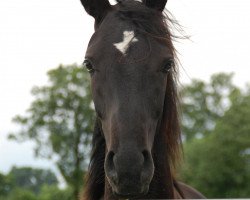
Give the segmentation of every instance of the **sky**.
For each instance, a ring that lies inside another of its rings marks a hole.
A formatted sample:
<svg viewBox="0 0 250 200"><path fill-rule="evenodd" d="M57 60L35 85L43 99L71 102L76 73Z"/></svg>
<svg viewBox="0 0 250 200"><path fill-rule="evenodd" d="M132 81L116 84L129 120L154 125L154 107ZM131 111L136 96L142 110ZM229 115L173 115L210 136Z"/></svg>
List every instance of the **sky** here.
<svg viewBox="0 0 250 200"><path fill-rule="evenodd" d="M84 12L79 0L27 0L23 1L17 0L0 1L0 119L0 172L7 173L13 165L20 166L30 166L56 169L53 162L34 158L32 149L34 144L30 142L20 144L6 140L8 133L19 129L10 121L16 114L24 114L33 99L30 93L31 87L45 85L47 81L46 72L62 64L81 63L84 59L85 50L92 33L94 20ZM180 71L180 83L187 83L193 78L208 80L211 74L218 72L235 72L234 82L242 87L249 81L250 69L250 11L250 0L169 0L166 7L183 26L187 35L191 36L191 40L181 40L175 44L178 51L182 67Z"/></svg>

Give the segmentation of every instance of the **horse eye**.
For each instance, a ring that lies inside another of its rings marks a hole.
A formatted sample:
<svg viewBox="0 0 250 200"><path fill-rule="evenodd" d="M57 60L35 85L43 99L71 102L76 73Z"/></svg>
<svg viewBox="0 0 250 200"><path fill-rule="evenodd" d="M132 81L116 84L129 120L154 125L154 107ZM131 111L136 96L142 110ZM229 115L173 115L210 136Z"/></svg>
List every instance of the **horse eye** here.
<svg viewBox="0 0 250 200"><path fill-rule="evenodd" d="M90 74L92 74L96 71L95 70L92 65L90 61L89 60L85 60L83 63L83 67L85 67Z"/></svg>
<svg viewBox="0 0 250 200"><path fill-rule="evenodd" d="M168 60L164 65L165 66L163 66L161 71L164 73L168 73L175 65L174 60L170 59L172 60Z"/></svg>

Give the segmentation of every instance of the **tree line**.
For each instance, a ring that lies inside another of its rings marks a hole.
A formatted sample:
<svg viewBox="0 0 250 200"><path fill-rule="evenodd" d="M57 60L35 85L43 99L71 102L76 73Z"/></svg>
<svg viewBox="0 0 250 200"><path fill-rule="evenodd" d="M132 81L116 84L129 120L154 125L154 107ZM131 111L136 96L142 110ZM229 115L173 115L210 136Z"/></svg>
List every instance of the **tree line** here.
<svg viewBox="0 0 250 200"><path fill-rule="evenodd" d="M250 87L240 88L233 84L233 74L220 73L212 75L208 82L195 79L188 84L182 86L180 90L182 118L182 131L184 150L184 159L178 175L180 179L198 189L208 198L243 198L250 197ZM68 186L66 191L70 200L76 199L84 186L84 174L87 170L87 165L89 157L91 135L94 121L94 109L91 97L89 76L81 67L75 64L67 66L61 66L48 72L49 83L47 85L33 88L32 92L34 99L24 116L17 115L13 121L20 125L20 132L9 134L9 139L20 142L28 140L34 141L36 145L34 152L36 156L56 160L56 165ZM62 199L58 193L65 191L59 189L54 181L52 188L45 180L46 186L39 185L39 192L26 187L38 200L40 191L51 190L51 195L54 190L53 200ZM0 189L0 200L2 195L9 196L8 191ZM50 200L49 197L41 200Z"/></svg>
<svg viewBox="0 0 250 200"><path fill-rule="evenodd" d="M41 169L34 169L30 167L23 167L19 168L17 167L13 167L7 174L0 174L0 200L60 200L72 200L71 192L72 194L72 189L68 187L63 189L58 188L58 182L57 178L53 172L49 170Z"/></svg>

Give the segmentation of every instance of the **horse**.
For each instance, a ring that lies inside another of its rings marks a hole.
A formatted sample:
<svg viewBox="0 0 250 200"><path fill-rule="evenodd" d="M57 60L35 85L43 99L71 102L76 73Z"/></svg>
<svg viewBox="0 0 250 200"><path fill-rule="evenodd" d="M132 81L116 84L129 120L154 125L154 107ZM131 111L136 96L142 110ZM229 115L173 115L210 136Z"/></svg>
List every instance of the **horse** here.
<svg viewBox="0 0 250 200"><path fill-rule="evenodd" d="M92 95L96 113L96 119L93 136L91 157L82 199L88 200L149 199L198 198L205 198L199 192L189 186L177 181L175 177L175 170L181 155L181 139L178 110L177 76L178 72L176 58L176 53L173 43L173 35L170 28L171 19L163 11L168 0L118 0L115 5L111 5L108 0L81 0L84 10L95 19L95 31L90 40L87 49L83 66L88 70L90 76Z"/></svg>

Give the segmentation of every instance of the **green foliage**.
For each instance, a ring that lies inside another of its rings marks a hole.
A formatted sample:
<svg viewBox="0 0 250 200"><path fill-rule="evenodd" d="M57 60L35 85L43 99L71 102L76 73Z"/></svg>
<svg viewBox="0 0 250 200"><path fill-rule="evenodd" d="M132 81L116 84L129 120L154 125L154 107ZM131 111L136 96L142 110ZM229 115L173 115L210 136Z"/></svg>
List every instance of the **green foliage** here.
<svg viewBox="0 0 250 200"><path fill-rule="evenodd" d="M2 196L2 199L5 195L6 197L12 189L13 187L13 185L11 181L10 177L0 173L0 200Z"/></svg>
<svg viewBox="0 0 250 200"><path fill-rule="evenodd" d="M68 188L64 190L60 190L56 185L52 186L44 185L41 190L41 192L38 199L41 200L72 200L72 189Z"/></svg>
<svg viewBox="0 0 250 200"><path fill-rule="evenodd" d="M15 134L10 135L10 138L18 141L33 140L36 144L35 152L37 156L44 157L49 159L53 157L57 160L57 166L67 183L74 188L74 193L76 197L83 180L83 170L86 169L86 162L90 148L89 143L91 136L94 113L91 104L90 86L89 75L82 68L75 65L68 66L60 66L56 69L52 70L48 72L49 81L49 85L40 87L34 87L32 93L34 96L34 100L27 112L27 116L16 116L13 121L20 124L22 128L20 132Z"/></svg>
<svg viewBox="0 0 250 200"><path fill-rule="evenodd" d="M0 196L0 200L37 200L36 196L35 194L28 190L20 189L18 188L11 192L9 196L2 199L1 198Z"/></svg>
<svg viewBox="0 0 250 200"><path fill-rule="evenodd" d="M222 103L220 112L215 111L213 113L217 113L213 119L215 126L208 132L205 126L200 128L201 132L208 133L201 138L194 138L185 142L184 146L185 158L186 162L182 170L181 176L183 180L199 190L206 196L210 198L245 198L250 196L250 92L245 94L235 87L227 95L224 101L227 105L223 107L223 101ZM224 80L226 84L220 83L225 86L220 92L216 92L216 96L210 96L214 99L210 102L215 102L215 108L221 98L217 95L223 96L224 90L228 88L227 84L231 87L233 83ZM211 120L210 114L209 115L205 114L204 121ZM194 112L203 112L205 108L201 108ZM198 118L197 122L199 123L199 116L192 116L194 120ZM207 112L212 113L211 108L207 108ZM195 127L189 131L196 131L196 125ZM208 86L203 82L204 86L202 90ZM218 82L215 75L214 81ZM204 91L200 91L200 93L204 93Z"/></svg>
<svg viewBox="0 0 250 200"><path fill-rule="evenodd" d="M181 91L183 115L182 124L183 135L185 136L185 140L189 141L197 137L202 137L207 135L215 128L216 120L221 117L231 104L230 97L231 93L238 89L236 86L232 84L232 80L233 74L228 74L220 73L212 76L209 83L207 85L204 81L194 79L191 84L184 86Z"/></svg>
<svg viewBox="0 0 250 200"><path fill-rule="evenodd" d="M56 176L50 170L38 169L34 169L30 167L26 167L20 168L13 167L9 173L8 176L11 177L12 182L15 187L21 188L32 191L33 192L36 194L38 194L40 192L41 186L45 184L50 185L58 184L58 182Z"/></svg>
<svg viewBox="0 0 250 200"><path fill-rule="evenodd" d="M56 185L43 185L39 194L36 194L32 192L32 191L21 188L17 188L12 191L12 192L5 196L0 196L0 200L72 200L72 190L69 188L67 188L63 190L59 189Z"/></svg>
<svg viewBox="0 0 250 200"><path fill-rule="evenodd" d="M55 176L51 171L42 169L36 169L27 167L19 168L13 167L10 172L6 175L0 173L0 200L73 200L73 192L72 188L59 189L57 185L58 184L57 180Z"/></svg>

